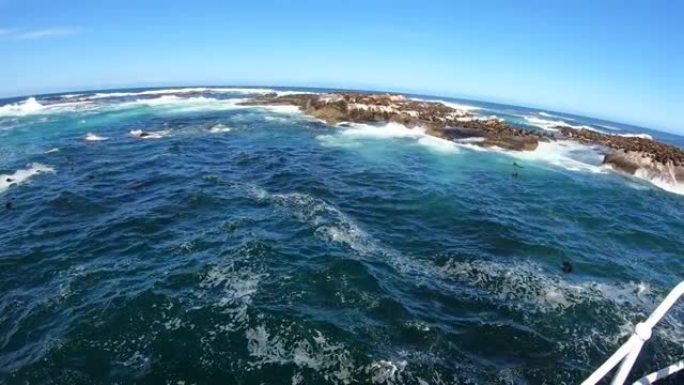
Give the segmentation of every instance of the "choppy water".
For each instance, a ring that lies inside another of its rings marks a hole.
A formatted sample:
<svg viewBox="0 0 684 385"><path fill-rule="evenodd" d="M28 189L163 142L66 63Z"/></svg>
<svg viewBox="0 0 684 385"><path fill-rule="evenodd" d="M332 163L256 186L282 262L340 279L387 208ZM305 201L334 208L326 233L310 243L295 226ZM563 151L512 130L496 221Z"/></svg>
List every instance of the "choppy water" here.
<svg viewBox="0 0 684 385"><path fill-rule="evenodd" d="M684 197L641 180L618 175L600 167L600 155L591 149L571 143L549 144L532 153L516 155L448 143L396 125L330 127L286 109L240 108L234 102L261 90L232 90L183 92L124 90L115 98L85 94L0 102L0 201L12 207L0 209L0 384L366 384L577 384L606 358L684 275ZM656 330L636 367L640 375L683 358L684 310L679 305ZM518 107L478 104L480 115L496 114L516 124L544 125L535 119L564 120L567 124L599 126L606 123L574 116L554 117ZM562 274L559 266L566 259L574 264L573 274ZM143 140L130 134L138 129L159 134ZM634 134L636 128L610 123L611 129ZM683 138L648 132L678 145ZM524 167L514 179L512 161Z"/></svg>

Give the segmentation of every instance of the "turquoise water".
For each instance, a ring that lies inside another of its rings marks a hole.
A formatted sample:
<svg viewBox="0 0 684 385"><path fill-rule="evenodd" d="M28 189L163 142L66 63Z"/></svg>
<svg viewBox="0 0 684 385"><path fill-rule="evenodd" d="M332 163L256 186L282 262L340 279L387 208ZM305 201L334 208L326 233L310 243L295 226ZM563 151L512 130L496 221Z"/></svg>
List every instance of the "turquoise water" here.
<svg viewBox="0 0 684 385"><path fill-rule="evenodd" d="M0 221L0 384L370 384L578 384L625 340L635 324L648 315L667 292L684 277L684 197L644 180L623 176L601 168L598 150L570 143L553 144L526 155L482 150L469 144L446 143L399 126L331 127L286 109L242 108L235 101L267 90L202 90L196 92L123 90L114 98L89 93L0 101L0 175L14 180L0 185ZM498 116L531 129L541 129L539 118L624 133L648 133L678 145L682 138L617 124L514 107L468 102L477 114ZM661 323L636 365L636 376L679 360L684 354L684 309L680 305ZM560 271L563 260L575 266L570 275ZM134 137L136 129L154 133L152 138ZM513 179L514 161L523 167Z"/></svg>

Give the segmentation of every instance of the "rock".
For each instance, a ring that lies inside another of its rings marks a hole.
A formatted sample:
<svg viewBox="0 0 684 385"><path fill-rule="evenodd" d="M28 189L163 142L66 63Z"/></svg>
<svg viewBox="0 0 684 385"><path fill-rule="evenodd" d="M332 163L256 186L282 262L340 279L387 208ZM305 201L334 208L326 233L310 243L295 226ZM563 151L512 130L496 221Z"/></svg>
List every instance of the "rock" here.
<svg viewBox="0 0 684 385"><path fill-rule="evenodd" d="M603 164L609 165L615 169L633 175L640 173L640 176L647 179L657 179L667 181L673 185L684 183L684 164L680 163L676 165L676 159L668 158L659 161L659 155L645 152L620 149L605 155Z"/></svg>
<svg viewBox="0 0 684 385"><path fill-rule="evenodd" d="M485 139L481 144L482 146L487 147L497 146L498 147L509 150L522 151L534 151L538 146L538 138L531 136L505 136L501 137L493 137Z"/></svg>
<svg viewBox="0 0 684 385"><path fill-rule="evenodd" d="M610 149L619 150L625 153L637 153L639 157L650 158L657 163L664 165L669 165L677 167L684 166L684 150L677 147L646 138L638 137L627 137L602 133L590 130L582 129L575 129L567 127L557 127L563 137L586 143L595 144L599 144Z"/></svg>
<svg viewBox="0 0 684 385"><path fill-rule="evenodd" d="M625 152L621 150L614 152L610 153L604 156L603 164L609 165L618 170L625 172L629 174L634 175L639 168L641 167L638 161L635 160L634 157L630 156Z"/></svg>
<svg viewBox="0 0 684 385"><path fill-rule="evenodd" d="M483 138L472 143L484 147L497 147L514 151L533 151L538 148L540 141L561 140L572 140L595 145L600 145L610 150L603 161L615 169L632 174L642 171L652 177L667 178L674 183L684 182L684 151L676 147L641 137L627 137L606 134L595 131L558 126L558 133L541 133L522 130L495 118L481 118L465 110L456 109L439 102L412 100L400 95L342 92L323 94L292 94L279 96L275 94L265 94L242 103L244 105L290 105L299 107L304 113L334 125L343 122L365 123L372 124L393 122L402 124L408 127L424 127L426 134L449 140L460 140L470 138Z"/></svg>
<svg viewBox="0 0 684 385"><path fill-rule="evenodd" d="M485 138L479 145L490 147L496 146L506 149L520 151L530 151L537 148L539 136L513 127L495 119L484 119L476 117L467 111L453 108L437 102L411 100L401 95L350 93L333 93L329 94L295 94L279 96L263 95L242 103L244 105L293 105L298 107L306 114L334 125L343 122L365 123L372 124L394 122L410 127L420 126L425 128L427 134L438 137L451 140L478 137Z"/></svg>

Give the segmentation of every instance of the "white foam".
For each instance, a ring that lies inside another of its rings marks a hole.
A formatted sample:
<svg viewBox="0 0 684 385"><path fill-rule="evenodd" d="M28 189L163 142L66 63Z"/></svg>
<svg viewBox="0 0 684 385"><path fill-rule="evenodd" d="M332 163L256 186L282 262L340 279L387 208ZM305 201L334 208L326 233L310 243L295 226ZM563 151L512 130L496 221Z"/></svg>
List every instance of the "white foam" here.
<svg viewBox="0 0 684 385"><path fill-rule="evenodd" d="M399 383L403 383L401 376L401 372L403 372L408 363L405 360L397 362L396 364L391 361L385 360L380 360L370 364L365 368L365 372L371 376L372 383L377 384L392 384L396 381Z"/></svg>
<svg viewBox="0 0 684 385"><path fill-rule="evenodd" d="M80 102L82 101L60 103L42 104L37 101L35 97L31 97L21 102L0 106L0 117L5 116L13 116L17 117L35 115L61 113L85 110L93 105L89 102Z"/></svg>
<svg viewBox="0 0 684 385"><path fill-rule="evenodd" d="M263 109L276 113L285 114L300 114L301 112L300 108L296 106L286 105L262 105L260 106L246 106L249 107Z"/></svg>
<svg viewBox="0 0 684 385"><path fill-rule="evenodd" d="M464 111L470 111L479 110L483 108L470 105L463 104L437 99L410 98L411 100L423 102L440 103L446 106L457 110Z"/></svg>
<svg viewBox="0 0 684 385"><path fill-rule="evenodd" d="M218 99L204 96L182 97L175 95L164 95L154 98L143 98L132 101L120 103L113 105L114 108L133 108L143 106L154 107L167 110L172 113L183 113L205 111L217 111L239 109L249 108L252 106L241 106L237 104L248 99Z"/></svg>
<svg viewBox="0 0 684 385"><path fill-rule="evenodd" d="M487 116L469 116L459 117L455 119L458 121L464 122L477 121L486 121L495 120L501 122L506 121L502 118L501 118L496 115L491 115Z"/></svg>
<svg viewBox="0 0 684 385"><path fill-rule="evenodd" d="M164 130L148 132L139 129L137 130L131 130L130 133L131 136L136 137L142 139L160 139L164 137L168 134L168 130Z"/></svg>
<svg viewBox="0 0 684 385"><path fill-rule="evenodd" d="M232 130L231 128L219 123L219 124L214 125L211 127L209 131L212 133L222 133L229 132Z"/></svg>
<svg viewBox="0 0 684 385"><path fill-rule="evenodd" d="M641 138L646 139L653 140L653 138L651 135L643 133L627 133L623 134L616 134L623 137L630 137Z"/></svg>
<svg viewBox="0 0 684 385"><path fill-rule="evenodd" d="M596 173L605 173L605 168L601 167L602 155L596 152L590 147L577 142L564 140L546 142L540 141L537 148L533 151L500 151L516 158L527 161L543 162L571 171L576 171Z"/></svg>
<svg viewBox="0 0 684 385"><path fill-rule="evenodd" d="M327 146L346 147L358 147L362 144L358 140L371 139L382 139L399 138L414 139L416 144L441 153L455 153L459 151L457 144L451 141L432 136L425 133L425 128L420 126L411 128L401 124L392 122L381 125L375 125L356 123L339 123L338 125L342 130L334 135L321 135L316 137Z"/></svg>
<svg viewBox="0 0 684 385"><path fill-rule="evenodd" d="M643 168L638 168L634 175L638 178L642 179L666 191L676 194L680 195L684 195L684 183L678 182L673 176L667 175L661 172L655 172L655 173Z"/></svg>
<svg viewBox="0 0 684 385"><path fill-rule="evenodd" d="M87 134L84 139L87 141L104 141L109 139L110 138L100 136L96 134L91 133L87 133Z"/></svg>
<svg viewBox="0 0 684 385"><path fill-rule="evenodd" d="M389 123L382 125L373 125L357 123L352 123L347 125L349 128L342 130L342 135L357 137L386 138L420 138L425 136L425 129L421 127L409 128L403 125L396 123Z"/></svg>
<svg viewBox="0 0 684 385"><path fill-rule="evenodd" d="M224 331L233 331L245 328L249 322L249 317L248 308L257 292L263 274L257 274L249 270L238 270L232 265L226 266L215 266L205 274L199 285L201 291L195 294L201 297L211 301L211 306L221 310L224 314L228 315L228 322L220 327Z"/></svg>
<svg viewBox="0 0 684 385"><path fill-rule="evenodd" d="M34 96L27 99L21 102L0 106L0 116L23 116L38 113L44 109L44 106L37 101Z"/></svg>
<svg viewBox="0 0 684 385"><path fill-rule="evenodd" d="M439 138L432 136L426 135L418 139L418 143L431 149L439 152L448 153L454 153L459 151L457 144L451 141Z"/></svg>
<svg viewBox="0 0 684 385"><path fill-rule="evenodd" d="M563 120L552 120L539 118L535 116L525 116L524 118L529 124L543 129L549 131L558 131L557 127L566 127L576 129L583 129L601 132L603 132L593 127L586 125L573 125Z"/></svg>
<svg viewBox="0 0 684 385"><path fill-rule="evenodd" d="M59 148L55 148L57 147L53 148L52 148L44 152L44 154L50 154L54 153L59 152Z"/></svg>
<svg viewBox="0 0 684 385"><path fill-rule="evenodd" d="M0 175L0 193L6 191L10 186L14 184L19 185L26 183L29 179L36 175L47 173L54 173L55 171L53 167L45 165L38 163L34 163L29 165L26 169L21 169L16 171L12 174L4 174Z"/></svg>
<svg viewBox="0 0 684 385"><path fill-rule="evenodd" d="M256 360L250 364L259 368L265 365L279 365L284 366L293 365L300 369L309 369L321 374L328 383L350 385L356 370L350 353L342 344L334 343L317 330L308 333L311 335L296 336L291 327L282 327L278 330L272 331L261 325L246 330L247 347L249 354ZM299 383L301 379L293 376L293 383Z"/></svg>

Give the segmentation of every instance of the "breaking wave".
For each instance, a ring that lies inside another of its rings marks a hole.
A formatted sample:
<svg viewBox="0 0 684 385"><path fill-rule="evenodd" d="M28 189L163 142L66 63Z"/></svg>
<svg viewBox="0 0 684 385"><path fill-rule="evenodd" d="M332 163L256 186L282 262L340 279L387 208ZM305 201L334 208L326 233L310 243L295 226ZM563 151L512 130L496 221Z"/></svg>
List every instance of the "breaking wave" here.
<svg viewBox="0 0 684 385"><path fill-rule="evenodd" d="M546 163L570 171L577 171L595 173L606 173L605 169L602 165L603 155L595 151L591 147L572 141L568 141L561 140L552 142L539 142L537 149L533 151L524 151L520 152L510 151L503 151L507 154L521 160Z"/></svg>
<svg viewBox="0 0 684 385"><path fill-rule="evenodd" d="M341 131L332 135L319 135L318 139L327 146L354 147L360 144L364 139L414 139L415 143L422 146L435 151L445 153L453 153L458 152L458 147L457 143L426 134L424 127L414 127L410 128L404 125L397 123L389 123L382 125L376 125L356 123L342 123L337 125Z"/></svg>
<svg viewBox="0 0 684 385"><path fill-rule="evenodd" d="M623 134L618 134L619 136L626 137L633 137L645 139L653 140L653 138L651 135L642 133L627 133Z"/></svg>
<svg viewBox="0 0 684 385"><path fill-rule="evenodd" d="M558 131L557 127L567 127L575 129L583 129L601 132L601 131L591 126L587 125L573 125L563 120L552 120L539 118L535 116L524 116L525 121L531 125L549 131Z"/></svg>
<svg viewBox="0 0 684 385"><path fill-rule="evenodd" d="M4 105L5 106L0 106L0 116L21 116L38 113L44 109L44 106L37 101L34 97L30 97L22 102Z"/></svg>

